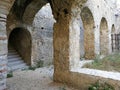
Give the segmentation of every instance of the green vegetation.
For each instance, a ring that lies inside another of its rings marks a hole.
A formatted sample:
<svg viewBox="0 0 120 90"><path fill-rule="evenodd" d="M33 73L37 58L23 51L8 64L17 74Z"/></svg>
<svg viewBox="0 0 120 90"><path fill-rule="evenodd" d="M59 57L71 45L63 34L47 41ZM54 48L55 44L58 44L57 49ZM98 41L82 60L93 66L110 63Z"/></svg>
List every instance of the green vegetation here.
<svg viewBox="0 0 120 90"><path fill-rule="evenodd" d="M7 78L9 78L13 77L13 72L11 70L9 73L8 71Z"/></svg>
<svg viewBox="0 0 120 90"><path fill-rule="evenodd" d="M39 60L36 65L37 66L31 66L27 69L31 70L34 70L38 68L43 67L44 61L40 60Z"/></svg>
<svg viewBox="0 0 120 90"><path fill-rule="evenodd" d="M27 69L32 70L34 71L36 68L35 66L29 66L30 67Z"/></svg>
<svg viewBox="0 0 120 90"><path fill-rule="evenodd" d="M36 65L37 68L43 67L44 61L40 60L39 60Z"/></svg>
<svg viewBox="0 0 120 90"><path fill-rule="evenodd" d="M105 82L97 81L97 82L89 86L88 90L115 90L114 87L113 87L109 84Z"/></svg>
<svg viewBox="0 0 120 90"><path fill-rule="evenodd" d="M120 54L118 53L119 54L114 54L107 56L102 59L100 59L100 56L97 56L93 62L88 64L86 64L82 67L96 69L103 70L112 71L116 71L120 72Z"/></svg>
<svg viewBox="0 0 120 90"><path fill-rule="evenodd" d="M63 87L59 87L59 90L66 90L65 86L61 86Z"/></svg>

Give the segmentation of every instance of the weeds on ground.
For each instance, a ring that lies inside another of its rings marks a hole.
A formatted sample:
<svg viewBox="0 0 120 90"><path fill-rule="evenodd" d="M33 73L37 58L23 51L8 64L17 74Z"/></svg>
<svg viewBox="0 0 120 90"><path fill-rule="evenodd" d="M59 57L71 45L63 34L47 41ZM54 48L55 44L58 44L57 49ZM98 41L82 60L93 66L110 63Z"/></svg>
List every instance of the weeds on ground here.
<svg viewBox="0 0 120 90"><path fill-rule="evenodd" d="M29 66L28 70L33 70L33 71L37 68L34 66Z"/></svg>
<svg viewBox="0 0 120 90"><path fill-rule="evenodd" d="M94 60L93 62L88 64L88 63L83 66L83 68L89 68L103 70L112 71L116 71L120 72L120 54L118 53L119 54L115 54L109 55L101 59L100 56L97 56Z"/></svg>
<svg viewBox="0 0 120 90"><path fill-rule="evenodd" d="M36 65L37 68L43 67L44 61L40 60L39 60Z"/></svg>
<svg viewBox="0 0 120 90"><path fill-rule="evenodd" d="M37 69L38 68L43 67L44 63L44 61L40 60L36 63L36 66L31 66L27 69L32 70L33 70L33 71Z"/></svg>
<svg viewBox="0 0 120 90"><path fill-rule="evenodd" d="M59 87L59 90L66 90L65 86L61 86L63 87Z"/></svg>
<svg viewBox="0 0 120 90"><path fill-rule="evenodd" d="M114 87L109 84L105 82L99 81L97 81L97 82L93 84L88 87L88 90L115 90Z"/></svg>

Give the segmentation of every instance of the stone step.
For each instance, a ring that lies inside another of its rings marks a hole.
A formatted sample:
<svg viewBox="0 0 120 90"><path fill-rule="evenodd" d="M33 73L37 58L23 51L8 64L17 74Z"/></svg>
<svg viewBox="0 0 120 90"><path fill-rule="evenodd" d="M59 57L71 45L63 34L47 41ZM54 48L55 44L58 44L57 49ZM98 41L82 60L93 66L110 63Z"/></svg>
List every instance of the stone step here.
<svg viewBox="0 0 120 90"><path fill-rule="evenodd" d="M8 70L11 71L20 70L18 69L22 70L20 69L25 69L29 67L24 63L22 64L20 64L12 66L8 66Z"/></svg>
<svg viewBox="0 0 120 90"><path fill-rule="evenodd" d="M14 66L19 64L23 64L25 62L22 60L18 60L11 62L12 61L8 61L8 66Z"/></svg>
<svg viewBox="0 0 120 90"><path fill-rule="evenodd" d="M19 60L21 61L22 60L21 57L16 57L18 58L14 58L8 59L8 62L20 61Z"/></svg>
<svg viewBox="0 0 120 90"><path fill-rule="evenodd" d="M14 55L18 55L18 53L14 52L10 53L8 53L8 56Z"/></svg>
<svg viewBox="0 0 120 90"><path fill-rule="evenodd" d="M16 50L14 48L10 47L8 51L8 71L14 71L20 69L28 68L28 66L27 66L25 62L24 64L24 59L23 61L21 56L20 58L20 56Z"/></svg>
<svg viewBox="0 0 120 90"><path fill-rule="evenodd" d="M10 55L9 54L8 59L20 57L18 54L16 55Z"/></svg>
<svg viewBox="0 0 120 90"><path fill-rule="evenodd" d="M12 53L10 52L17 52L14 50L9 50L8 52Z"/></svg>

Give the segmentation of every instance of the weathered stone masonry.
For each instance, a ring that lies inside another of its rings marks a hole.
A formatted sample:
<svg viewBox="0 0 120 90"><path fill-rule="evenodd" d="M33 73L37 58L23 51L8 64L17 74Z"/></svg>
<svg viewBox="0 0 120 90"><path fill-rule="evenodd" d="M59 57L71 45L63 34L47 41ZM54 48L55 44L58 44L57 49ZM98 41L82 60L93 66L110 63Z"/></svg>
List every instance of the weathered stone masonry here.
<svg viewBox="0 0 120 90"><path fill-rule="evenodd" d="M3 1L5 0L0 0L0 90L4 90L6 87L6 82L7 68L7 42L6 27L6 22L7 16L12 5L14 1L15 0L7 0Z"/></svg>
<svg viewBox="0 0 120 90"><path fill-rule="evenodd" d="M35 17L32 17L33 20L31 26L27 24L23 23L19 20L16 17L12 12L9 13L7 21L7 30L8 38L9 40L9 35L10 37L12 31L17 28L21 28L25 29L30 33L31 37L31 39L29 38L27 38L31 40L31 47L29 49L32 48L31 49L31 52L30 51L30 50L26 50L32 55L28 57L32 59L27 60L29 65L35 65L38 61L42 60L44 63L44 65L48 65L53 63L53 24L55 21L53 18L53 17L50 5L49 4L45 4L41 9L37 11ZM21 55L23 58L23 60L25 56L23 55ZM27 19L30 20L31 20L31 18ZM23 37L22 33L21 34ZM21 42L24 43L26 42ZM24 41L23 39L22 41Z"/></svg>
<svg viewBox="0 0 120 90"><path fill-rule="evenodd" d="M91 76L77 72L71 71L78 66L80 58L80 33L81 35L80 28L80 20L83 20L80 15L83 8L87 7L91 11L93 18L92 22L94 22L94 25L90 23L91 24L89 29L87 28L89 27L85 26L86 21L82 21L84 29L88 29L87 30L92 29L93 32L90 31L94 36L90 37L92 38L94 37L94 45L93 42L90 46L95 48L91 50L94 51L94 54L100 54L100 25L102 18L105 18L107 22L108 28L108 36L109 42L108 49L108 53L111 53L111 44L110 40L111 40L110 34L111 30L113 24L115 24L115 18L113 13L109 6L107 6L105 1L103 0L30 0L29 2L20 0L20 3L17 3L18 0L14 3L13 8L12 5L14 1L15 0L0 0L0 59L1 71L0 88L2 90L6 88L6 80L7 66L6 68L7 60L7 46L8 44L7 39L7 35L9 36L11 31L17 27L21 27L27 30L31 33L33 33L32 30L36 30L37 29L33 28L35 16L40 9L49 2L51 6L53 15L56 21L54 24L53 36L54 60L54 81L65 83L79 88L82 90L86 90L87 86L92 83L99 79L104 79L104 78L97 77ZM11 25L10 26L7 22L7 30L10 32L6 32L6 19L8 15L8 21L9 21L15 24ZM105 79L105 80L112 85L111 80L107 79ZM9 19L9 15L13 16L13 20ZM86 48L85 46L85 50L88 50L87 46ZM89 52L85 53L88 55L89 57ZM117 84L113 86L117 88ZM85 32L84 33L88 35L89 33ZM118 82L113 80L113 82L117 83ZM10 9L14 11L11 13ZM87 39L87 36L83 38ZM21 12L16 12L18 10ZM98 12L99 10L99 13L95 13ZM43 29L43 28L44 27L40 28ZM37 42L32 42L35 43ZM85 80L84 82L82 81Z"/></svg>

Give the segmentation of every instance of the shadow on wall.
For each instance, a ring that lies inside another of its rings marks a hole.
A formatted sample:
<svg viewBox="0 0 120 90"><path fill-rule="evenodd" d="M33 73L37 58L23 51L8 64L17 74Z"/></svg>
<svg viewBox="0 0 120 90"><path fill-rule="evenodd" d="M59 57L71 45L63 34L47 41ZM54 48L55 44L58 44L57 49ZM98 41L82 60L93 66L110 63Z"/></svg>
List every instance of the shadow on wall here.
<svg viewBox="0 0 120 90"><path fill-rule="evenodd" d="M8 49L10 45L15 49L16 49L16 50L27 64L30 65L31 65L31 35L29 31L23 28L16 28L10 33L8 43Z"/></svg>

